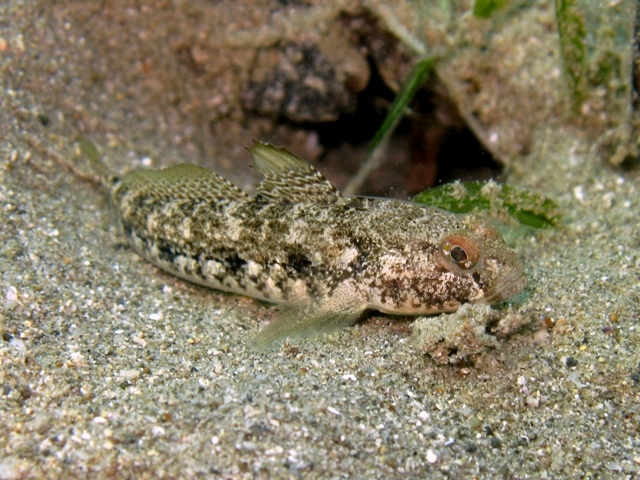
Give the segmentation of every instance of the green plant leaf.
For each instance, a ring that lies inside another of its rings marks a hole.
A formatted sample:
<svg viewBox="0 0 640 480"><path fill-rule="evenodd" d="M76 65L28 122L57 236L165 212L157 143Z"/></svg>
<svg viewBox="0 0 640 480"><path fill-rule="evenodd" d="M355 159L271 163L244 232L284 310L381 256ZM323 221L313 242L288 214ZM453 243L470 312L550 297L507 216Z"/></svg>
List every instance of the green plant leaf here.
<svg viewBox="0 0 640 480"><path fill-rule="evenodd" d="M415 65L396 96L381 126L376 133L367 152L367 157L371 155L380 145L384 143L393 132L404 114L405 109L411 101L432 69L436 61L436 57L429 57L422 60Z"/></svg>
<svg viewBox="0 0 640 480"><path fill-rule="evenodd" d="M574 110L578 109L584 98L586 85L586 33L585 21L578 8L576 0L555 0L556 21L559 35L565 75L573 98Z"/></svg>
<svg viewBox="0 0 640 480"><path fill-rule="evenodd" d="M415 196L412 201L456 213L485 212L491 217L506 223L512 223L516 220L519 224L537 228L550 228L557 227L560 222L559 207L554 201L528 190L490 181L488 182L472 182L447 184L427 190Z"/></svg>
<svg viewBox="0 0 640 480"><path fill-rule="evenodd" d="M381 161L384 150L387 142L405 113L406 108L413 98L436 63L436 57L428 57L415 64L406 80L404 82L396 96L381 126L377 131L366 153L359 171L343 190L344 194L351 195L356 194L370 173L377 168Z"/></svg>
<svg viewBox="0 0 640 480"><path fill-rule="evenodd" d="M481 18L485 19L491 17L495 12L504 8L507 3L509 3L509 0L476 0L474 4L473 13L476 18Z"/></svg>

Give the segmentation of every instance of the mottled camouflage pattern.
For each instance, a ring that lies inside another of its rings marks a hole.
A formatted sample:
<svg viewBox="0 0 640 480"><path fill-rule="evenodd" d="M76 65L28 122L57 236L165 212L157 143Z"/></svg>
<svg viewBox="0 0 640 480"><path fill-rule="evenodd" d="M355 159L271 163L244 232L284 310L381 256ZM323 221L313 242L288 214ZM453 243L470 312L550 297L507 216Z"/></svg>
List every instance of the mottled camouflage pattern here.
<svg viewBox="0 0 640 480"><path fill-rule="evenodd" d="M181 165L159 171L139 170L111 183L111 195L124 233L135 251L162 269L187 280L221 290L243 294L259 299L286 305L278 318L254 339L254 346L264 347L285 337L304 337L352 323L368 309L408 315L457 310L464 302L491 303L506 299L521 290L526 283L522 265L494 228L474 216L462 217L413 203L388 199L361 197L344 197L310 165L285 151L257 143L252 150L258 168L265 176L255 195L250 197L226 180L200 167ZM466 263L456 262L462 254Z"/></svg>

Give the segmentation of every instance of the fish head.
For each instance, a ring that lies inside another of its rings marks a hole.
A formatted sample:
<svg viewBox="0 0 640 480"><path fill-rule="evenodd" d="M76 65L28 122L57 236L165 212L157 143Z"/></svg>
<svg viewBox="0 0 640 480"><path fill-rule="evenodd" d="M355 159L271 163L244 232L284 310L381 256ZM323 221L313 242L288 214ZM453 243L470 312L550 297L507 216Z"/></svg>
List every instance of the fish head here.
<svg viewBox="0 0 640 480"><path fill-rule="evenodd" d="M506 300L523 290L527 283L524 267L514 251L507 245L499 231L488 222L473 215L467 215L461 219L461 228L450 230L440 239L436 259L445 272L451 272L461 287L459 292L466 292L468 298L458 298L464 303L468 302L476 304L491 304Z"/></svg>
<svg viewBox="0 0 640 480"><path fill-rule="evenodd" d="M386 250L380 257L379 266L375 268L375 275L370 275L369 308L387 313L409 315L431 314L456 310L466 303L490 304L506 300L523 289L526 284L524 268L514 251L506 243L499 232L489 223L473 215L462 216L424 207L421 211L414 211L415 217L402 233L402 244L395 249ZM427 233L434 230L434 224L438 227L436 235Z"/></svg>

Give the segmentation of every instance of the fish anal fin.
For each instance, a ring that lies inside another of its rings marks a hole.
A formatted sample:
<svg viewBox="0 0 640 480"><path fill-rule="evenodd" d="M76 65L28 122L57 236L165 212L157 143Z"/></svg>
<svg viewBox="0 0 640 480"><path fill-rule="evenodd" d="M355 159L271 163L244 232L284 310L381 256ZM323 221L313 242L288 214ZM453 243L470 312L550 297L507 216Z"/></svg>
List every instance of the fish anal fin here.
<svg viewBox="0 0 640 480"><path fill-rule="evenodd" d="M361 294L354 294L354 289L348 286L337 290L333 295L326 298L312 300L295 304L284 308L273 321L256 334L249 342L250 348L257 351L265 351L275 347L282 341L287 338L294 340L315 337L352 325L367 311L367 302Z"/></svg>
<svg viewBox="0 0 640 480"><path fill-rule="evenodd" d="M257 188L256 198L274 202L305 203L334 203L343 198L336 188L309 163L282 148L278 148L268 144L254 142L254 146L249 149L254 158L256 169L264 175L264 179Z"/></svg>

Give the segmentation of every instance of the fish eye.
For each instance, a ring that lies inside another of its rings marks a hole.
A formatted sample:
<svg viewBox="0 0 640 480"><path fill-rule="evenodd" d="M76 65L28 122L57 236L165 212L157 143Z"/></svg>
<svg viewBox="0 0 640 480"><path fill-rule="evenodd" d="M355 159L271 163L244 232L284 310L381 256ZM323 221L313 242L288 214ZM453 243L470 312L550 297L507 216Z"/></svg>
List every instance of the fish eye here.
<svg viewBox="0 0 640 480"><path fill-rule="evenodd" d="M471 270L478 262L480 255L477 246L473 240L463 235L457 234L452 234L445 237L441 242L440 247L442 255L456 266L465 271Z"/></svg>
<svg viewBox="0 0 640 480"><path fill-rule="evenodd" d="M466 252L462 247L458 246L455 246L451 248L450 252L449 252L452 259L458 264L463 264L468 258L468 256Z"/></svg>

